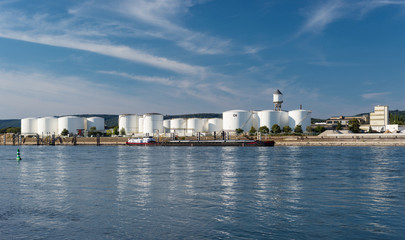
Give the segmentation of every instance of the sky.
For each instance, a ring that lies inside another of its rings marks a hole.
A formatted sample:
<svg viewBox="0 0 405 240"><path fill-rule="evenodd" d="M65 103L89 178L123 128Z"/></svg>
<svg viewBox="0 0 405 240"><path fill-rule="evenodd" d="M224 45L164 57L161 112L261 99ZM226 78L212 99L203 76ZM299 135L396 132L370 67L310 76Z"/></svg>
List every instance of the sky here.
<svg viewBox="0 0 405 240"><path fill-rule="evenodd" d="M0 0L0 119L53 116L75 114L140 114L154 112L165 114L218 113L233 109L256 110L274 109L272 94L278 88L283 94L283 110L306 109L312 111L312 117L323 118L341 115L348 116L359 113L372 112L375 105L387 105L392 109L405 110L404 92L405 86L405 0L335 0L331 1L267 0L77 0Z"/></svg>

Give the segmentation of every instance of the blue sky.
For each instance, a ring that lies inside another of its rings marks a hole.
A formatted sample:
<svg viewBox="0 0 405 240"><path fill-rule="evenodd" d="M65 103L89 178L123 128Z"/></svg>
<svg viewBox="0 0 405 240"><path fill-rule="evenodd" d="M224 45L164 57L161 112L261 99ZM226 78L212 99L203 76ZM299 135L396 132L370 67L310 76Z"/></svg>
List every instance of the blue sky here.
<svg viewBox="0 0 405 240"><path fill-rule="evenodd" d="M405 0L346 0L323 1L251 0L123 0L119 1L71 0L1 0L0 5L0 119L88 113L112 114L158 112L165 114L175 114L209 112L221 112L233 109L259 110L273 109L272 94L278 88L284 95L283 109L288 110L298 109L301 103L305 109L313 110L313 117L326 118L333 115L347 115L372 111L375 104L389 105L391 109L405 109L403 94L405 87Z"/></svg>

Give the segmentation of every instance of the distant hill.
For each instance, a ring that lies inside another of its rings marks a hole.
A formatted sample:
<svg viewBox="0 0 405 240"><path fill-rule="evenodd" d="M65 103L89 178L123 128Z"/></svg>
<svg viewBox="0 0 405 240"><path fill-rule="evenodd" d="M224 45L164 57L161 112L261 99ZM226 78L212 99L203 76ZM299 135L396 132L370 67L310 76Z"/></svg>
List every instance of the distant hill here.
<svg viewBox="0 0 405 240"><path fill-rule="evenodd" d="M172 119L177 118L222 118L222 112L221 114L215 113L196 113L194 114L173 115L166 115L164 116L164 120Z"/></svg>
<svg viewBox="0 0 405 240"><path fill-rule="evenodd" d="M12 127L20 127L21 123L21 120L19 119L9 119L7 120L0 120L0 129L2 129Z"/></svg>

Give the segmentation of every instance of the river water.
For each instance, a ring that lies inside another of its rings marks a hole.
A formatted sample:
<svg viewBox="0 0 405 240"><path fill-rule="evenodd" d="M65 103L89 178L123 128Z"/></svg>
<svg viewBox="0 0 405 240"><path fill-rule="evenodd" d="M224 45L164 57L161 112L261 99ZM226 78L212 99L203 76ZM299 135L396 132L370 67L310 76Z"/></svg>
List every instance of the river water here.
<svg viewBox="0 0 405 240"><path fill-rule="evenodd" d="M1 146L0 151L0 239L314 239L401 239L405 234L405 148L397 147L149 147L109 146L20 146L22 162L15 161L18 146Z"/></svg>

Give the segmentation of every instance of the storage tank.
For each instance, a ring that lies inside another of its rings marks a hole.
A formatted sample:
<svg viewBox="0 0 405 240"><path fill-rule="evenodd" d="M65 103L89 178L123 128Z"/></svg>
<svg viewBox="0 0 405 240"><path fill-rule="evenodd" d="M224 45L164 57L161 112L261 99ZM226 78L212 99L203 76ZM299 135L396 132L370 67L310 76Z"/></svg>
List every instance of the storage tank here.
<svg viewBox="0 0 405 240"><path fill-rule="evenodd" d="M185 119L181 118L174 118L176 119L171 119L170 122L171 132L179 132L185 129L186 127L186 123Z"/></svg>
<svg viewBox="0 0 405 240"><path fill-rule="evenodd" d="M208 119L208 132L213 133L213 132L217 132L217 133L223 130L222 125L223 127L223 120L220 118L210 118L212 119Z"/></svg>
<svg viewBox="0 0 405 240"><path fill-rule="evenodd" d="M263 126L267 126L271 131L272 126L275 124L279 125L281 129L282 128L289 125L289 123L288 112L282 111L267 110L263 110L258 112L259 123L259 127Z"/></svg>
<svg viewBox="0 0 405 240"><path fill-rule="evenodd" d="M139 120L140 116L135 114L122 114L124 115L119 115L119 131L121 131L121 129L125 129L126 136L127 135L131 135L139 132Z"/></svg>
<svg viewBox="0 0 405 240"><path fill-rule="evenodd" d="M25 136L29 135L33 135L37 134L37 118L23 118L25 119L21 119L21 134Z"/></svg>
<svg viewBox="0 0 405 240"><path fill-rule="evenodd" d="M61 133L59 132L58 131L58 119L54 117L45 117L37 119L37 134L41 135L42 136L51 135L53 134L58 135Z"/></svg>
<svg viewBox="0 0 405 240"><path fill-rule="evenodd" d="M189 118L187 121L187 131L190 135L191 134L199 132L202 132L203 128L202 120L199 118Z"/></svg>
<svg viewBox="0 0 405 240"><path fill-rule="evenodd" d="M302 130L305 132L307 127L311 125L311 111L307 110L293 110L288 113L289 117L289 124L290 128L294 129L297 125L301 125Z"/></svg>
<svg viewBox="0 0 405 240"><path fill-rule="evenodd" d="M139 129L138 128L139 133L143 133L144 120L143 116L140 116L138 120L138 127Z"/></svg>
<svg viewBox="0 0 405 240"><path fill-rule="evenodd" d="M164 131L165 133L169 133L170 131L170 120L163 120L163 125Z"/></svg>
<svg viewBox="0 0 405 240"><path fill-rule="evenodd" d="M149 113L143 115L143 133L146 134L152 135L158 131L160 135L162 132L163 134L163 115L158 113Z"/></svg>
<svg viewBox="0 0 405 240"><path fill-rule="evenodd" d="M87 118L87 128L85 128L89 131L92 127L95 127L97 131L104 131L105 127L105 125L104 118L98 117L89 117L91 118Z"/></svg>
<svg viewBox="0 0 405 240"><path fill-rule="evenodd" d="M259 126L259 121L258 112L256 111L252 111L251 114L252 114L251 117L251 123L253 127L257 130L258 130Z"/></svg>
<svg viewBox="0 0 405 240"><path fill-rule="evenodd" d="M231 110L229 111L223 112L223 130L226 131L234 131L239 128L243 129L245 132L249 131L252 125L251 121L251 117L252 113L248 111L244 110Z"/></svg>
<svg viewBox="0 0 405 240"><path fill-rule="evenodd" d="M208 120L210 119L206 118L202 118L201 120L202 122L202 132L206 132L204 133L208 132Z"/></svg>
<svg viewBox="0 0 405 240"><path fill-rule="evenodd" d="M77 134L79 132L76 130L81 129L85 130L84 121L87 120L81 117L71 116L66 116L64 117L60 117L57 122L58 122L58 134L62 134L60 133L65 129L66 129L70 132L69 133Z"/></svg>

